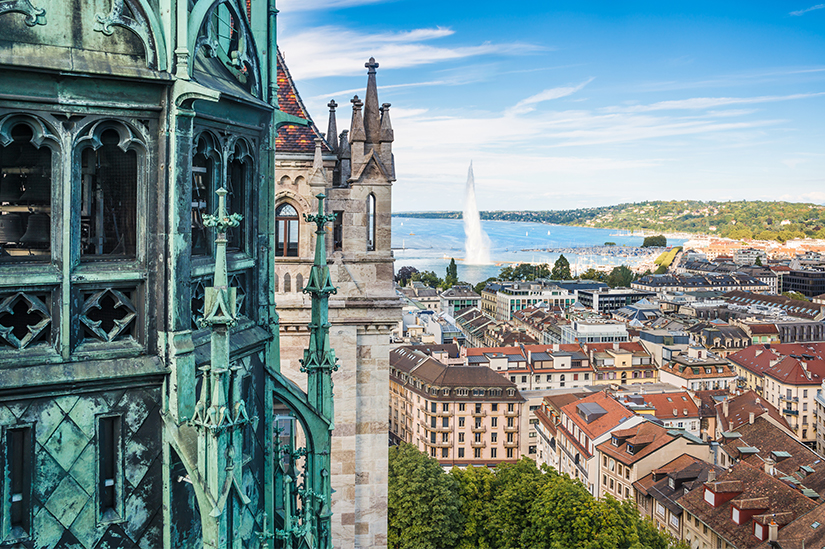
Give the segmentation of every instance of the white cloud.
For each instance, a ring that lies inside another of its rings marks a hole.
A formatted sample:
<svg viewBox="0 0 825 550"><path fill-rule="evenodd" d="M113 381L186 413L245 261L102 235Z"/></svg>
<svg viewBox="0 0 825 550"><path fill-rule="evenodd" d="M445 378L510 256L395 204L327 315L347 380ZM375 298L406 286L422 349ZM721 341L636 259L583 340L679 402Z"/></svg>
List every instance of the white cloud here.
<svg viewBox="0 0 825 550"><path fill-rule="evenodd" d="M568 96L582 89L588 84L594 80L592 76L590 79L576 86L564 87L559 87L546 89L539 93L520 101L508 110L508 114L513 115L520 114L524 114L535 110L535 106L539 103Z"/></svg>
<svg viewBox="0 0 825 550"><path fill-rule="evenodd" d="M781 163L787 166L792 169L795 169L797 165L798 165L807 161L809 159L803 159L796 158L792 159L786 159L781 161Z"/></svg>
<svg viewBox="0 0 825 550"><path fill-rule="evenodd" d="M280 47L294 77L299 80L331 76L360 75L364 70L364 64L371 56L393 70L438 62L492 54L520 54L540 49L533 45L518 43L495 44L487 43L471 46L441 47L429 45L424 42L449 36L455 32L450 29L439 27L428 29L418 29L404 32L367 34L343 28L328 26L309 29L294 35L283 33L279 38Z"/></svg>
<svg viewBox="0 0 825 550"><path fill-rule="evenodd" d="M808 12L825 8L825 4L819 4L808 8L801 10L790 12L789 15L794 16L800 16Z"/></svg>
<svg viewBox="0 0 825 550"><path fill-rule="evenodd" d="M825 95L825 91L824 92L811 93L795 94L783 96L766 96L747 98L725 97L719 97L715 98L711 97L695 98L657 102L649 105L637 105L626 107L612 107L606 110L614 112L618 111L625 112L644 112L664 110L697 109L705 109L722 106L744 104L753 104L811 98Z"/></svg>

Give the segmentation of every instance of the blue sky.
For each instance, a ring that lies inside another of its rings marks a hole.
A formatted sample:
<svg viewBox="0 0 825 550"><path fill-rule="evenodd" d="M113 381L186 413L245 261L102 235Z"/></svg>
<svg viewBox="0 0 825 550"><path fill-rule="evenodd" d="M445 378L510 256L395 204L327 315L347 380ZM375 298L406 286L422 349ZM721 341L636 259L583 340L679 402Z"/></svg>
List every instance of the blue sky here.
<svg viewBox="0 0 825 550"><path fill-rule="evenodd" d="M803 0L772 2L601 2L575 1L513 2L398 0L279 0L279 44L303 98L317 124L325 131L329 98L339 102L338 130L349 127L351 96L362 96L366 81L365 61L373 55L378 62L379 101L390 103L396 141L394 147L398 179L393 190L393 211L461 210L468 164L473 161L479 209L562 209L651 200L781 200L825 203L825 5Z"/></svg>

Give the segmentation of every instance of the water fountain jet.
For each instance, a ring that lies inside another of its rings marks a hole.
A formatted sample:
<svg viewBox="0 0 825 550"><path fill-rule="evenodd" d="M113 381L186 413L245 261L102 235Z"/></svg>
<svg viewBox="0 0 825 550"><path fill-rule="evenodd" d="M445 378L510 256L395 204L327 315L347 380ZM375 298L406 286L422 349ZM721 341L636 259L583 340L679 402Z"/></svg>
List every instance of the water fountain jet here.
<svg viewBox="0 0 825 550"><path fill-rule="evenodd" d="M465 264L478 265L490 264L490 240L486 233L481 228L479 212L476 201L473 169L471 161L469 168L465 191L465 203L463 212L463 216L465 235Z"/></svg>

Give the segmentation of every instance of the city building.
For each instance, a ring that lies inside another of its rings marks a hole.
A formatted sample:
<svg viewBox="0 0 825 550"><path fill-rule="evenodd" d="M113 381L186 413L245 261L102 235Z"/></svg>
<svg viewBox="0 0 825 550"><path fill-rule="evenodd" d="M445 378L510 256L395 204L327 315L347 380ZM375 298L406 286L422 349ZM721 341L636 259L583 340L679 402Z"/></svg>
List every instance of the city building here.
<svg viewBox="0 0 825 550"><path fill-rule="evenodd" d="M683 454L669 462L655 468L648 474L632 483L635 490L637 507L642 515L651 518L658 528L669 533L677 540L685 540L685 531L683 519L683 509L676 501L687 492L704 485L708 478L710 471L714 470L717 476L722 473L723 469L688 454Z"/></svg>
<svg viewBox="0 0 825 550"><path fill-rule="evenodd" d="M471 307L457 311L455 317L455 323L464 335L465 343L466 347L484 347L487 327L494 322L492 317L486 316L478 307Z"/></svg>
<svg viewBox="0 0 825 550"><path fill-rule="evenodd" d="M776 407L763 399L751 390L735 395L731 395L715 403L716 423L716 432L713 439L720 440L727 434L737 434L738 427L748 424L752 424L757 418L763 418L789 434L794 435L789 425ZM725 467L729 464L721 464Z"/></svg>
<svg viewBox="0 0 825 550"><path fill-rule="evenodd" d="M656 293L643 290L637 290L625 288L609 288L601 287L592 289L579 289L577 299L585 308L589 308L598 313L609 315L627 305L633 304L645 298L651 297L655 297Z"/></svg>
<svg viewBox="0 0 825 550"><path fill-rule="evenodd" d="M561 326L561 344L577 344L625 342L629 340L626 323L598 318L589 318L591 319L573 320L568 324Z"/></svg>
<svg viewBox="0 0 825 550"><path fill-rule="evenodd" d="M451 317L455 317L457 311L470 307L479 307L481 298L470 286L457 285L443 292L439 295L441 311L445 313Z"/></svg>
<svg viewBox="0 0 825 550"><path fill-rule="evenodd" d="M416 445L421 451L436 459L443 467L490 466L503 462L515 462L520 458L522 409L525 400L514 385L486 366L445 365L420 350L399 347L390 352L390 385L392 397L389 412L391 432L396 439Z"/></svg>
<svg viewBox="0 0 825 550"><path fill-rule="evenodd" d="M683 454L687 454L706 461L709 455L709 445L696 437L681 431L666 428L654 422L648 420L629 428L611 430L609 439L596 446L599 456L600 498L610 495L619 500L630 499L636 503L637 498L633 484L648 475L655 469Z"/></svg>
<svg viewBox="0 0 825 550"><path fill-rule="evenodd" d="M676 500L683 509L684 539L691 548L759 548L770 539L775 539L782 536L783 527L817 507L815 502L787 484L771 476L762 469L740 460L729 470L717 476L715 470L711 470L707 481Z"/></svg>
<svg viewBox="0 0 825 550"><path fill-rule="evenodd" d="M771 292L771 286L751 276L741 272L722 273L714 272L702 274L677 274L647 275L636 280L631 283L631 288L653 293L682 291L680 292L703 291L723 291Z"/></svg>
<svg viewBox="0 0 825 550"><path fill-rule="evenodd" d="M742 266L752 266L756 264L757 260L763 265L767 263L768 258L768 254L764 249L750 248L740 248L733 251L733 259L736 264Z"/></svg>
<svg viewBox="0 0 825 550"><path fill-rule="evenodd" d="M643 417L635 415L627 408L605 392L597 392L561 407L559 418L559 422L556 426L556 454L559 463L552 465L561 473L581 481L591 494L597 497L601 495L600 459L596 447L603 442L609 440L611 431L629 429L645 421Z"/></svg>
<svg viewBox="0 0 825 550"><path fill-rule="evenodd" d="M658 382L658 372L653 364L651 354L638 342L615 342L611 344L604 344L588 343L583 345L583 349L590 359L590 364L595 372L595 384L601 385L637 383L639 384L652 383Z"/></svg>
<svg viewBox="0 0 825 550"><path fill-rule="evenodd" d="M559 459L557 441L557 428L561 420L561 408L571 403L578 401L593 392L574 390L557 390L548 395L544 396L542 402L533 412L537 422L535 426L537 433L537 453L535 459L538 466L545 464L558 469Z"/></svg>
<svg viewBox="0 0 825 550"><path fill-rule="evenodd" d="M736 387L736 376L725 359L714 355L703 348L689 347L686 353L669 354L665 348L661 366L658 372L660 381L693 391L715 389L725 389L731 391Z"/></svg>
<svg viewBox="0 0 825 550"><path fill-rule="evenodd" d="M712 353L723 358L730 354L741 350L750 345L750 338L746 332L738 326L722 322L718 321L705 321L697 323L687 328L686 332L690 335L692 344L702 346Z"/></svg>
<svg viewBox="0 0 825 550"><path fill-rule="evenodd" d="M652 407L654 416L661 421L666 428L683 430L697 437L701 437L701 418L698 406L689 392L683 391L678 392L656 393L646 393L641 396L645 405Z"/></svg>
<svg viewBox="0 0 825 550"><path fill-rule="evenodd" d="M540 304L547 306L556 306L566 310L575 301L575 297L569 294L566 290L554 285L545 285L539 282L527 282L525 283L514 283L506 286L502 285L496 292L496 301L494 317L498 320L510 320L517 311Z"/></svg>
<svg viewBox="0 0 825 550"><path fill-rule="evenodd" d="M821 385L825 375L825 361L822 356L825 351L825 343L809 343L805 344L760 344L751 346L728 357L743 383L743 387L754 391L781 412L782 416L800 440L812 446L816 445L816 397L821 391Z"/></svg>
<svg viewBox="0 0 825 550"><path fill-rule="evenodd" d="M792 269L783 274L782 285L782 292L797 292L809 298L825 293L825 270L815 270L811 269L807 270L796 269Z"/></svg>

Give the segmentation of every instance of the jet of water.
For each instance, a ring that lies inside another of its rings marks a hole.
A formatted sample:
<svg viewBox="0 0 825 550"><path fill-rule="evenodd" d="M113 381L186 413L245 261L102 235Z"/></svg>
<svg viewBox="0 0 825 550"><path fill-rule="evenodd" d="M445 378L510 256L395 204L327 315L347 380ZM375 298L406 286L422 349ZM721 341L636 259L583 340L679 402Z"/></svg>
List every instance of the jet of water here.
<svg viewBox="0 0 825 550"><path fill-rule="evenodd" d="M476 202L474 178L472 160L469 167L465 191L465 203L463 212L463 216L465 235L465 264L481 265L490 263L490 240L486 233L481 228L479 211Z"/></svg>

